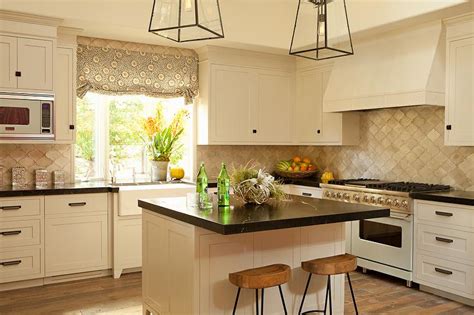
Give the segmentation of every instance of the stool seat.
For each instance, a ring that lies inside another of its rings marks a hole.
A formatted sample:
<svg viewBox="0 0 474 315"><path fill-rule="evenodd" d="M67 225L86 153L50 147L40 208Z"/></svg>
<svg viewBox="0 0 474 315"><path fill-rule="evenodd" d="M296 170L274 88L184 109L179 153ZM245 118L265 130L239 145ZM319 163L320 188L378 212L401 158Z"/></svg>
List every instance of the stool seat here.
<svg viewBox="0 0 474 315"><path fill-rule="evenodd" d="M233 284L240 288L251 289L260 289L272 287L281 285L288 282L290 278L291 274L291 270L289 266L284 264L274 264L271 265L255 268L245 270L229 274L229 281Z"/></svg>
<svg viewBox="0 0 474 315"><path fill-rule="evenodd" d="M320 275L334 275L348 273L356 270L357 266L357 259L355 256L348 254L343 254L334 256L316 259L303 262L301 264L302 269L310 273Z"/></svg>

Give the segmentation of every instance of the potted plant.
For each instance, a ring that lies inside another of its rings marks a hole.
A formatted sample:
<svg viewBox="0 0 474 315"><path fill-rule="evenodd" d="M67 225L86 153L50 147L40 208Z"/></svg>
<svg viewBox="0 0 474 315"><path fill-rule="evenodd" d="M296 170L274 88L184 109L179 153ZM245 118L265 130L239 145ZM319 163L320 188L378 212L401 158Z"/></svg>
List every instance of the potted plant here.
<svg viewBox="0 0 474 315"><path fill-rule="evenodd" d="M180 141L184 131L184 125L186 120L189 115L188 111L184 109L180 110L173 118L169 124L166 124L163 113L163 109L160 105L157 109L155 117L149 117L144 121L143 126L148 137L146 144L150 155L152 167L152 181L165 181L167 178L168 166L170 161L175 162L181 159L183 146Z"/></svg>

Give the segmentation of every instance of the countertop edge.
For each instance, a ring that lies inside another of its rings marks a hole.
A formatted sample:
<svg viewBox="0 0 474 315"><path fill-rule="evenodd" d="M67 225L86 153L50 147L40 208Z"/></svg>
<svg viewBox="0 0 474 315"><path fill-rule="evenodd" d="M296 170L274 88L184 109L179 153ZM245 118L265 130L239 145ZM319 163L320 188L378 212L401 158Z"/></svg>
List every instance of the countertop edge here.
<svg viewBox="0 0 474 315"><path fill-rule="evenodd" d="M452 196L438 195L435 193L410 193L410 197L417 200L422 200L440 202L463 205L474 206L474 198L470 198L466 197L466 198L459 196Z"/></svg>
<svg viewBox="0 0 474 315"><path fill-rule="evenodd" d="M245 223L245 227L242 227L242 224L223 225L177 211L171 210L143 200L138 200L138 206L144 209L190 224L224 235L228 235L273 230L326 224L347 222L366 219L389 216L391 211L388 209L372 210L355 213L337 214L315 217L308 217L280 220L275 220L264 222L253 222ZM336 218L342 215L346 218L342 219Z"/></svg>

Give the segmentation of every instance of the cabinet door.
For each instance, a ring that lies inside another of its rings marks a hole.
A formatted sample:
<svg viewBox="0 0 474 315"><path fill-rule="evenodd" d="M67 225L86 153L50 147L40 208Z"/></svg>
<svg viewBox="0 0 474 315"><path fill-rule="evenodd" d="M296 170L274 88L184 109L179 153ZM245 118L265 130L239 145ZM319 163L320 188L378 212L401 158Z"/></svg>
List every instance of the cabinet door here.
<svg viewBox="0 0 474 315"><path fill-rule="evenodd" d="M18 69L21 73L21 75L18 79L18 89L53 91L53 42L49 40L41 40L25 38L18 38Z"/></svg>
<svg viewBox="0 0 474 315"><path fill-rule="evenodd" d="M297 79L296 97L297 101L295 105L294 118L294 125L296 130L295 135L296 141L299 143L314 143L319 139L322 131L322 76L320 71L316 70L311 70L298 74Z"/></svg>
<svg viewBox="0 0 474 315"><path fill-rule="evenodd" d="M76 100L75 89L75 49L72 47L57 47L57 54L55 72L55 101L54 105L55 115L55 138L57 142L66 143L74 143L74 129L69 128L74 125L74 112Z"/></svg>
<svg viewBox="0 0 474 315"><path fill-rule="evenodd" d="M108 242L107 231L107 214L103 215L96 215L77 217L46 218L45 223L45 270L46 276L50 276L80 272L107 269L108 265L108 253L107 246Z"/></svg>
<svg viewBox="0 0 474 315"><path fill-rule="evenodd" d="M17 40L15 37L5 36L0 36L0 88L17 88L17 77L15 76L15 72L17 69Z"/></svg>
<svg viewBox="0 0 474 315"><path fill-rule="evenodd" d="M474 74L474 37L467 38L449 42L447 97L447 110L446 114L447 126L451 125L451 130L446 130L446 142L450 145L474 145Z"/></svg>
<svg viewBox="0 0 474 315"><path fill-rule="evenodd" d="M226 66L212 66L211 71L211 115L210 119L211 127L212 142L223 143L244 143L250 141L253 129L257 128L253 124L253 120L255 116L255 73L245 68Z"/></svg>
<svg viewBox="0 0 474 315"><path fill-rule="evenodd" d="M291 140L291 135L292 107L294 98L293 93L293 75L286 73L271 71L259 71L257 75L257 117L258 125L256 134L253 134L256 141L267 143L289 143Z"/></svg>

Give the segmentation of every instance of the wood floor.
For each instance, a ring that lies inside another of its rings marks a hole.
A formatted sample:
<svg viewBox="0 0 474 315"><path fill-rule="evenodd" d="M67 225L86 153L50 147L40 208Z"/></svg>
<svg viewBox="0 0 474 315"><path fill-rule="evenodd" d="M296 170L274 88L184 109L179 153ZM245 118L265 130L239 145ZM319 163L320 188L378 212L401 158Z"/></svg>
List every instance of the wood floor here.
<svg viewBox="0 0 474 315"><path fill-rule="evenodd" d="M5 292L0 292L0 314L4 315L41 314L108 314L141 315L141 273L135 273L122 276L120 280L115 280L110 277L100 278ZM406 288L403 281L372 273L368 275L354 272L351 278L354 286L360 314L447 314L451 315L466 314L474 314L474 309L442 298L413 289ZM349 292L346 292L346 314L354 314Z"/></svg>

